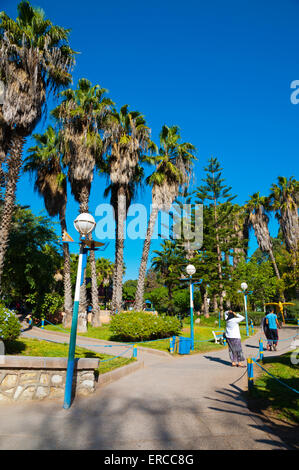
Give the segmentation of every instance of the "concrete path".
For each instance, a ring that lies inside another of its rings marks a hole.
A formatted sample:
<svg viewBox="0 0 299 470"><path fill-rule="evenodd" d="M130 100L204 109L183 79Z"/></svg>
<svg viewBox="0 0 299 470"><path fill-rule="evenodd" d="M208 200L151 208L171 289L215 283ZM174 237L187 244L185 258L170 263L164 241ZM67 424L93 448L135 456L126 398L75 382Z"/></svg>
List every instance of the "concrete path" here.
<svg viewBox="0 0 299 470"><path fill-rule="evenodd" d="M144 353L145 367L98 390L92 397L75 399L70 410L62 410L62 402L45 402L4 405L0 406L0 449L53 449L158 450L251 449L287 449L286 445L253 413L248 410L246 403L240 393L247 381L246 369L232 368L229 362L227 349L204 354L171 358ZM258 340L260 336L256 335L246 341L243 347L246 356L255 357L258 353ZM288 338L298 333L297 328L286 328L280 331L280 339ZM265 356L279 354L289 349L291 340L281 342L277 353L265 352Z"/></svg>

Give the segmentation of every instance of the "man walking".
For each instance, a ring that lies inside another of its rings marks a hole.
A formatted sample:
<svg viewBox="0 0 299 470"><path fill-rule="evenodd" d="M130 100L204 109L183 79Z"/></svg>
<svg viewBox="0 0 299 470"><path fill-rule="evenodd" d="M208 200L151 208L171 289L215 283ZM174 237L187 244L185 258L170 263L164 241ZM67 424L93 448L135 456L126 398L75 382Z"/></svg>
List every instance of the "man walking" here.
<svg viewBox="0 0 299 470"><path fill-rule="evenodd" d="M273 308L272 307L270 311L271 312L266 315L266 324L268 327L268 335L269 341L268 339L267 349L271 351L272 351L272 346L275 351L277 350L278 334L278 328L280 328L280 326L276 315Z"/></svg>

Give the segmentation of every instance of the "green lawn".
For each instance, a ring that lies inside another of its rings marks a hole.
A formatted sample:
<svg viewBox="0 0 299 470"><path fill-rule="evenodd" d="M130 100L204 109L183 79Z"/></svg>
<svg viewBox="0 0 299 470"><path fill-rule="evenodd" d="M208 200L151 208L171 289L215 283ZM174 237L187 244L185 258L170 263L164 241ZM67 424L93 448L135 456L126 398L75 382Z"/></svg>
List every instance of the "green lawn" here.
<svg viewBox="0 0 299 470"><path fill-rule="evenodd" d="M250 396L255 399L259 408L267 412L274 413L274 416L280 419L285 420L290 423L299 423L299 394L292 391L280 383L257 366L255 366L255 371L256 377L253 390ZM270 358L265 358L263 366L266 369L274 376L295 390L299 391L299 365L292 364L291 359L291 352L279 356Z"/></svg>
<svg viewBox="0 0 299 470"><path fill-rule="evenodd" d="M36 356L43 357L68 357L68 346L66 343L62 344L58 343L51 343L46 341L34 339L21 338L17 340L8 342L6 345L6 354L11 355ZM128 358L120 357L107 361L111 356L106 354L98 353L89 350L81 347L76 347L75 356L77 358L98 358L102 361L106 361L101 363L97 371L100 374L102 374L135 361L135 358Z"/></svg>
<svg viewBox="0 0 299 470"><path fill-rule="evenodd" d="M214 350L222 349L225 347L219 344L215 344L212 331L221 331L225 328L219 328L214 316L207 319L203 318L200 325L194 325L194 331L195 347L193 353L202 353ZM102 340L123 342L114 336L110 330L109 325L105 325L95 328L89 325L87 333L79 333L78 336L84 336ZM143 347L169 352L170 340L166 339L167 340L138 343ZM184 321L180 336L190 337L190 323ZM48 325L44 328L49 330L70 332L70 329L64 329L62 325ZM242 339L246 339L245 330L245 325L241 324L241 333ZM251 334L251 327L249 331Z"/></svg>

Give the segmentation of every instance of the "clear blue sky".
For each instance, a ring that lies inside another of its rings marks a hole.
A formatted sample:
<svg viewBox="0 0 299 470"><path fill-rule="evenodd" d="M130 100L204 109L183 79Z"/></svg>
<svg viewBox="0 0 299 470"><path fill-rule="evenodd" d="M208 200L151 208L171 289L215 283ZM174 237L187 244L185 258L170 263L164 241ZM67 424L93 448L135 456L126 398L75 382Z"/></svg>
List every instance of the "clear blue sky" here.
<svg viewBox="0 0 299 470"><path fill-rule="evenodd" d="M290 83L299 78L299 2L295 0L218 0L200 1L155 0L144 2L134 0L107 2L91 0L86 2L78 1L37 0L33 5L42 7L52 22L71 29L71 47L80 52L74 72L74 85L81 76L110 90L110 97L120 106L127 103L144 114L152 131L152 137L157 140L162 124L179 125L183 140L192 142L198 149L198 161L195 168L195 184L200 184L204 167L211 155L216 156L224 168L223 175L237 197L236 202L243 204L256 190L266 195L278 175L298 177L299 129L299 105L292 105ZM143 241L127 242L125 250L126 279L137 277ZM33 191L27 176L20 179L17 196L20 203L30 204L36 214L43 210L43 202ZM104 180L97 177L93 186L90 207L92 213L103 200ZM70 198L68 212L69 234L76 236L71 223L78 213L78 205ZM1 0L0 8L15 18L17 1ZM112 241L104 255L113 259L114 246ZM150 202L150 194L147 190L138 202ZM277 235L277 224L273 221L270 226L272 236ZM252 250L257 246L253 237L250 244Z"/></svg>

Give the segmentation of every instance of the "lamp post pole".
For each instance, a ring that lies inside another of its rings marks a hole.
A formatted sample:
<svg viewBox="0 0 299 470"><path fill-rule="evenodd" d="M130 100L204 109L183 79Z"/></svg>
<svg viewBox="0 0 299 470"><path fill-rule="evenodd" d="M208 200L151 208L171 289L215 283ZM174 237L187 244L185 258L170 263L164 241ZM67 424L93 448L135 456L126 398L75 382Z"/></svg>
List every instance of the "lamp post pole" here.
<svg viewBox="0 0 299 470"><path fill-rule="evenodd" d="M64 402L63 409L69 409L71 402L72 388L74 367L75 359L74 360L75 354L76 340L77 330L78 316L80 296L80 289L83 282L83 276L84 270L86 266L87 256L87 250L84 246L83 241L80 245L79 259L78 263L76 283L73 310L71 330L69 346L68 358L68 362L66 376L65 393L64 398Z"/></svg>
<svg viewBox="0 0 299 470"><path fill-rule="evenodd" d="M75 354L77 330L80 295L80 288L83 282L83 278L87 260L87 251L86 244L88 243L85 238L94 228L96 224L94 219L89 213L81 213L74 222L75 229L80 233L80 241L81 239L78 264L76 282L71 329L69 345L68 358L66 377L64 400L63 408L67 409L71 406L72 391L73 377L75 361Z"/></svg>
<svg viewBox="0 0 299 470"><path fill-rule="evenodd" d="M196 271L196 267L191 264L190 264L186 267L186 271L189 276L190 288L190 330L191 348L192 352L194 349L194 333L193 314L194 305L193 298L193 287L192 276Z"/></svg>
<svg viewBox="0 0 299 470"><path fill-rule="evenodd" d="M247 289L248 287L246 283L245 282L241 284L241 288L243 292L244 298L244 308L245 312L246 326L246 335L249 336L248 318L247 311Z"/></svg>
<svg viewBox="0 0 299 470"><path fill-rule="evenodd" d="M191 347L192 352L194 349L194 331L193 314L194 306L193 295L193 291L192 274L190 277L190 329Z"/></svg>

